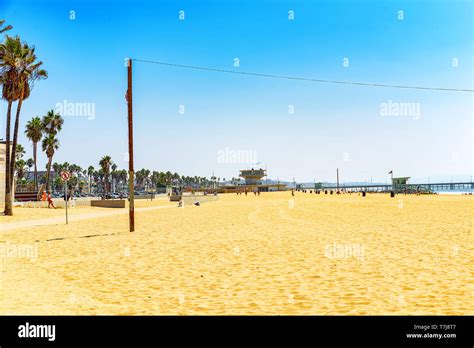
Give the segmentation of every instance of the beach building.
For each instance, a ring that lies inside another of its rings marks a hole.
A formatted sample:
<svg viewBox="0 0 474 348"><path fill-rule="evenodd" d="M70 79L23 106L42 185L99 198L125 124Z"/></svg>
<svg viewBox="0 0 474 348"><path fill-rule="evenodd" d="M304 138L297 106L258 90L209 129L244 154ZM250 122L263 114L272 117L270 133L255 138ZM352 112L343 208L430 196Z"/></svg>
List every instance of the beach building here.
<svg viewBox="0 0 474 348"><path fill-rule="evenodd" d="M260 192L279 191L283 191L287 189L286 184L265 184L262 180L267 174L266 170L262 169L255 169L254 168L250 169L240 170L239 177L241 177L245 180L243 184L221 186L221 187L218 191L225 193L246 192Z"/></svg>
<svg viewBox="0 0 474 348"><path fill-rule="evenodd" d="M266 176L266 170L260 169L253 169L253 168L249 170L240 170L240 172L239 176L245 179L245 185L261 185L262 183L262 178Z"/></svg>
<svg viewBox="0 0 474 348"><path fill-rule="evenodd" d="M407 190L408 186L408 182L410 178L411 177L399 177L395 178L392 178L392 189L395 191L403 191Z"/></svg>
<svg viewBox="0 0 474 348"><path fill-rule="evenodd" d="M4 207L5 197L5 191L6 169L6 142L4 141L0 141L0 207L2 208ZM12 199L13 199L14 194L13 192Z"/></svg>

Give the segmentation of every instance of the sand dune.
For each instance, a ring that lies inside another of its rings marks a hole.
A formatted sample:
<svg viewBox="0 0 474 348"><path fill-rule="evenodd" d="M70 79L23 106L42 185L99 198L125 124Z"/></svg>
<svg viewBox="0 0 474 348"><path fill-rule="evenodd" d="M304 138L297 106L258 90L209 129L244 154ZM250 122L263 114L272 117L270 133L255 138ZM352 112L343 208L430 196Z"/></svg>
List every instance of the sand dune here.
<svg viewBox="0 0 474 348"><path fill-rule="evenodd" d="M0 314L290 314L473 314L474 248L472 229L474 205L472 196L406 196L370 195L364 198L357 195L330 196L298 193L293 197L287 191L253 196L222 195L219 201L207 203L202 206L138 211L136 215L137 232L129 234L127 214L119 214L72 221L67 227L63 224L0 230L0 241L6 247L33 246L37 252L37 257L22 257L18 255L0 255ZM61 216L65 211L17 208L13 218L0 217L3 227L23 221L26 216L32 219ZM73 213L79 215L104 210L99 208L76 208ZM169 204L169 202L140 202L143 207Z"/></svg>

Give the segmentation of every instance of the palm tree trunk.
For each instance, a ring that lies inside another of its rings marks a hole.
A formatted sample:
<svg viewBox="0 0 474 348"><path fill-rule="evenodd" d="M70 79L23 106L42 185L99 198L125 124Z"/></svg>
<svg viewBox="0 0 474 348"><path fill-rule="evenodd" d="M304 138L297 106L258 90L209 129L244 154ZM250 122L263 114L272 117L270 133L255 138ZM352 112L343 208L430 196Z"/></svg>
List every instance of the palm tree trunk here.
<svg viewBox="0 0 474 348"><path fill-rule="evenodd" d="M108 175L104 175L104 187L105 197L107 200L108 188Z"/></svg>
<svg viewBox="0 0 474 348"><path fill-rule="evenodd" d="M13 216L12 203L12 187L10 184L10 159L11 155L10 150L10 139L11 117L12 101L9 101L7 110L6 131L6 159L5 164L6 168L5 175L5 209L4 211L5 215Z"/></svg>
<svg viewBox="0 0 474 348"><path fill-rule="evenodd" d="M37 171L37 144L35 141L33 144L33 149L34 167L34 182L36 190L37 192L39 188L38 189Z"/></svg>
<svg viewBox="0 0 474 348"><path fill-rule="evenodd" d="M12 149L12 154L10 160L10 185L13 189L14 170L15 168L16 158L16 149L18 137L19 123L20 114L23 100L23 91L22 94L18 102L16 115L15 122L13 138Z"/></svg>
<svg viewBox="0 0 474 348"><path fill-rule="evenodd" d="M48 157L47 169L46 178L46 192L49 192L50 184L50 172L52 160L52 155L49 159Z"/></svg>

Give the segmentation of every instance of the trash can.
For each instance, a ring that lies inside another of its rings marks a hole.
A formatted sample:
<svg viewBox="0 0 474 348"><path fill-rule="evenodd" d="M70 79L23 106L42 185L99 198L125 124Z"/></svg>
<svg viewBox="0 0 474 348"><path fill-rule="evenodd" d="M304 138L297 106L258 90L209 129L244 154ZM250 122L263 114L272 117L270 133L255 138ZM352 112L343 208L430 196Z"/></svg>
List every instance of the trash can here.
<svg viewBox="0 0 474 348"><path fill-rule="evenodd" d="M393 191L390 192L390 197L393 197L391 198L395 197L395 192Z"/></svg>
<svg viewBox="0 0 474 348"><path fill-rule="evenodd" d="M362 191L362 197L365 197L366 195L366 191Z"/></svg>

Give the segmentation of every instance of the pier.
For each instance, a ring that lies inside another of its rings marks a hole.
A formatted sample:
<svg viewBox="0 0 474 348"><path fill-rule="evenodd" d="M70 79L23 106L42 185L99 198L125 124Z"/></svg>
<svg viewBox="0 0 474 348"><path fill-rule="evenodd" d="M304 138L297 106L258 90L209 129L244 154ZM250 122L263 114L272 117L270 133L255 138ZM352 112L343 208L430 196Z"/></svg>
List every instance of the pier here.
<svg viewBox="0 0 474 348"><path fill-rule="evenodd" d="M339 189L346 190L348 189L358 191L376 192L393 191L391 190L400 191L418 191L416 190L425 191L469 191L474 190L474 182L461 182L439 183L427 183L411 184L407 184L402 187L395 187L390 184L381 184L351 185L339 184ZM322 184L320 189L331 189L335 190L338 189L337 184L332 184L326 185Z"/></svg>

